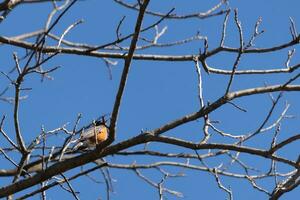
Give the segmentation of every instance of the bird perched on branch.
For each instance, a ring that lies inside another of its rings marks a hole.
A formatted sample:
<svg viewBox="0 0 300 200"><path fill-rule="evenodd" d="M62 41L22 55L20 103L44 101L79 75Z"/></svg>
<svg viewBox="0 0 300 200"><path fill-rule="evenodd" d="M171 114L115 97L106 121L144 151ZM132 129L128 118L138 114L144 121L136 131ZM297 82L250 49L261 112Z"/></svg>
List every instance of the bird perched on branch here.
<svg viewBox="0 0 300 200"><path fill-rule="evenodd" d="M104 117L102 117L102 120L98 120L74 133L76 134L80 134L79 138L71 142L70 141L72 137L70 137L70 140L67 140L66 143L73 144L75 143L74 147L65 151L67 149L68 145L63 145L67 148L63 148L58 151L54 151L47 159L49 161L59 161L57 160L72 158L72 154L78 150L90 149L95 148L97 144L104 142L108 138L109 130ZM35 172L39 172L43 170L44 158L43 159L39 159L30 163L26 164L23 168L21 175L24 176L27 174ZM8 176L16 175L19 173L17 168L9 170L5 170L5 174ZM103 164L104 160L102 158L95 161L94 162L98 164ZM0 170L0 177L3 176Z"/></svg>
<svg viewBox="0 0 300 200"><path fill-rule="evenodd" d="M78 143L74 146L73 150L80 150L88 148L95 148L97 144L99 144L106 140L108 137L108 128L106 124L104 119L101 120L103 121L95 121L88 127L81 130L80 138L78 139Z"/></svg>

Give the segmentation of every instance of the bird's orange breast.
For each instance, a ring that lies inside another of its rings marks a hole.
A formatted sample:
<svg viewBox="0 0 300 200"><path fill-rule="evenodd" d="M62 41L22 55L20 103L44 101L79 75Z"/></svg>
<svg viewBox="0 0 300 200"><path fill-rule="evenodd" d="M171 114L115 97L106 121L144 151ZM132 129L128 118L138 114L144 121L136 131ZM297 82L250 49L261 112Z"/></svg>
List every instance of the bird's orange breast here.
<svg viewBox="0 0 300 200"><path fill-rule="evenodd" d="M108 129L104 126L97 132L99 133L94 134L96 135L88 138L89 142L98 144L106 140L108 136Z"/></svg>
<svg viewBox="0 0 300 200"><path fill-rule="evenodd" d="M105 127L101 129L97 135L97 141L100 142L105 141L106 140L108 136L108 132L106 127Z"/></svg>

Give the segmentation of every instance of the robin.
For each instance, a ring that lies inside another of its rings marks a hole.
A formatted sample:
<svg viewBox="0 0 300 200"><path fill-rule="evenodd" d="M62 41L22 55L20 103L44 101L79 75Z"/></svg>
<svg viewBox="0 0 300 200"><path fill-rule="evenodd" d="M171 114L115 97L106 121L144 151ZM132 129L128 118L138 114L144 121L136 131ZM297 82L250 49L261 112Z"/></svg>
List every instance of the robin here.
<svg viewBox="0 0 300 200"><path fill-rule="evenodd" d="M74 141L75 144L72 150L73 151L87 149L95 148L97 144L99 144L104 141L108 138L108 128L105 122L104 118L103 117L102 121L95 121L90 125L78 131L80 134L80 138ZM41 159L28 164L28 165L24 166L24 170L26 170L26 173L38 172L42 170L43 168L43 164L42 159ZM14 169L10 170L6 170L8 174L14 175L18 173L18 169ZM59 152L54 152L52 156L55 160L56 156L63 155L60 150ZM103 159L99 159L95 161L95 162L99 164L103 164ZM26 174L22 172L22 176Z"/></svg>
<svg viewBox="0 0 300 200"><path fill-rule="evenodd" d="M86 128L84 128L82 129L80 137L77 144L75 145L73 149L76 150L80 150L88 148L92 148L96 147L97 144L99 144L104 141L108 138L108 128L103 121L94 121L92 125Z"/></svg>

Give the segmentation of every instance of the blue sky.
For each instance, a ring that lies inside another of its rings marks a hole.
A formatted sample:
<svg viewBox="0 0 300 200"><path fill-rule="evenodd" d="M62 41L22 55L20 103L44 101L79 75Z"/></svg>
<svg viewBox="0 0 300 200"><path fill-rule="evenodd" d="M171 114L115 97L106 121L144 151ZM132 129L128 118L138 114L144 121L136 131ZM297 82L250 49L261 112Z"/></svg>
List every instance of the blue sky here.
<svg viewBox="0 0 300 200"><path fill-rule="evenodd" d="M112 79L110 79L109 71L102 59L72 55L59 55L43 66L49 68L57 66L63 66L52 74L53 80L40 81L40 76L34 75L27 77L24 83L25 87L32 87L31 91L21 93L29 97L20 104L20 125L26 141L33 139L40 131L42 124L48 131L68 123L71 128L79 112L83 114L80 126L88 124L94 119L102 115L111 113L123 64L123 60L114 60L119 63L111 68ZM142 130L151 130L191 112L195 112L199 106L197 95L197 76L192 62L175 62L133 61L121 106L117 130L117 141L132 137ZM102 44L115 40L115 29L122 17L127 16L120 30L124 36L133 31L137 12L126 9L108 0L87 0L77 2L52 31L59 36L71 24L83 18L84 22L67 33L66 40L91 44ZM265 0L241 1L231 0L229 4L230 8L238 8L239 18L242 23L245 40L248 41L258 17L263 19L260 29L266 32L255 41L256 47L269 47L292 40L289 30L289 17L292 17L299 28L300 18L299 12L300 2L295 0L285 1L274 0L273 2ZM229 104L211 114L212 120L219 120L221 128L226 132L241 134L254 130L264 118L271 106L270 98L266 94L253 97L245 97L234 102L247 109L247 113L240 112ZM210 50L218 46L220 40L223 15L205 20L194 19L182 20L167 20L160 24L159 28L168 27L167 31L158 42L170 42L190 37L199 31L201 35L208 37ZM47 3L34 5L30 4L17 7L0 26L0 34L4 36L13 36L41 29L53 7ZM225 199L227 194L218 188L213 176L208 173L184 169L186 177L170 179L165 184L170 188L182 192L186 199ZM116 200L131 199L157 199L157 191L135 175L134 171L112 169L111 174L115 180L112 198ZM286 101L291 105L287 113L296 117L282 121L282 132L277 140L281 140L300 131L299 116L300 110L299 93L285 93L275 111L271 121L276 120L284 108ZM165 13L175 6L175 13L190 13L198 11L205 11L219 1L173 0L152 0L148 8ZM244 55L238 69L283 68L289 48L279 52L260 55ZM236 90L261 86L265 84L279 84L293 75L287 74L282 75L248 75L235 77L232 90ZM203 92L205 102L212 102L224 94L228 76L203 73ZM255 190L247 181L225 177L221 179L225 186L231 186L235 199L267 199L266 195ZM75 189L80 191L81 199L105 198L105 183L97 184L85 177L71 182ZM200 141L202 134L202 119L170 131L165 135L196 141ZM202 46L202 42L196 41L192 43L170 48L154 48L138 52L138 53L183 55L197 53ZM25 54L23 49L7 46L0 46L1 71L9 72L14 63L11 52L16 51L20 57ZM231 69L236 55L225 53L207 60L209 64L224 69ZM229 18L225 46L239 47L238 34L234 21L232 12ZM13 136L12 112L13 106L0 101L0 114L7 114L6 131ZM117 163L131 163L135 161L142 163L148 163L158 160L152 157L112 157L111 160ZM71 195L58 187L48 191L48 199L72 199ZM266 170L270 162L243 154L244 161ZM246 144L255 147L263 147L270 142L272 131L268 134ZM152 149L192 153L192 151L159 144L151 144ZM291 145L281 153L294 159L298 156L297 149L299 142ZM160 174L155 170L144 170L143 173L153 180L160 181ZM282 199L296 199L300 192L299 188L285 195ZM272 192L273 180L267 179L259 182ZM154 23L158 18L146 15L144 26ZM0 75L0 91L8 84L7 79ZM299 63L299 47L293 47L297 50L291 64ZM97 171L91 174L98 180L102 180L101 172ZM213 141L222 142L222 137L214 134ZM155 34L153 30L142 36L150 38ZM2 138L0 142L1 147L9 145ZM53 138L48 144L57 144L57 138ZM286 173L287 167L279 165L279 169ZM207 162L212 165L223 161L215 160ZM0 180L0 186L9 183L4 179ZM13 87L7 92L8 96L13 94ZM177 172L183 170L171 168L170 171ZM170 200L174 196L166 195ZM70 170L67 175L75 172Z"/></svg>

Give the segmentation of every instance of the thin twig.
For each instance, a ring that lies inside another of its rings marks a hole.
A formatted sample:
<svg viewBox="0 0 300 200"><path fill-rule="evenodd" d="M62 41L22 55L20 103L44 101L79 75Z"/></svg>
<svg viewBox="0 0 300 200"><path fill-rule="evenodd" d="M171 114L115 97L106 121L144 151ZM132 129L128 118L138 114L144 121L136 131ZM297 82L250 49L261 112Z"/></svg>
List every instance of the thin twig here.
<svg viewBox="0 0 300 200"><path fill-rule="evenodd" d="M192 18L203 19L215 16L221 15L227 12L227 10L222 10L218 12L214 13L213 12L215 11L223 5L227 3L227 0L221 0L220 2L205 12L200 12L184 15L173 14L167 17L167 18L172 19L187 19ZM133 4L129 4L125 2L122 0L113 0L117 3L125 7L135 10L139 10L140 8ZM146 13L151 15L160 17L164 16L164 14L147 10L146 9Z"/></svg>
<svg viewBox="0 0 300 200"><path fill-rule="evenodd" d="M74 190L67 177L62 173L61 174L61 175L67 184L71 192L71 193L76 200L79 200L79 198Z"/></svg>
<svg viewBox="0 0 300 200"><path fill-rule="evenodd" d="M4 121L6 116L4 114L1 120L0 127L0 131L7 141L11 144L13 148L20 151L19 147L18 147L13 141L6 133L3 129L3 127Z"/></svg>
<svg viewBox="0 0 300 200"><path fill-rule="evenodd" d="M243 33L241 23L238 18L238 13L237 9L234 11L235 15L235 22L238 29L240 45L240 48L237 57L233 66L231 75L230 76L229 82L227 86L225 94L228 94L229 91L235 74L235 72L240 61L240 59L244 49L244 44Z"/></svg>

